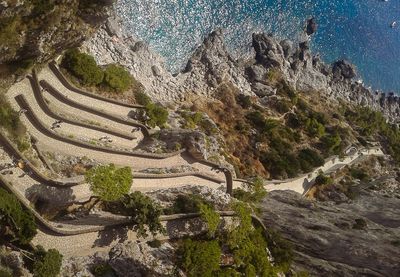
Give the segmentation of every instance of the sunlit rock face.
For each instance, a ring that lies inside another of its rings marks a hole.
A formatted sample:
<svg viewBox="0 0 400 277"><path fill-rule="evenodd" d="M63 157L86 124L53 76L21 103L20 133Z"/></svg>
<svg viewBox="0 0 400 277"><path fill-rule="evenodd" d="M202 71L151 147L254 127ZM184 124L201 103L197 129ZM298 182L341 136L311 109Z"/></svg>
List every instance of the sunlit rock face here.
<svg viewBox="0 0 400 277"><path fill-rule="evenodd" d="M371 85L376 89L400 91L400 79L396 73L400 65L400 56L398 52L400 45L399 29L390 28L390 24L398 18L399 1L367 1L351 0L347 1L335 0L312 1L308 0L288 0L284 1L266 0L210 0L188 1L154 0L120 0L116 6L117 13L123 20L125 29L134 37L149 42L151 48L166 58L170 70L176 72L184 68L192 53L211 31L221 28L225 30L228 47L235 58L244 53L248 53L253 32L273 33L280 38L288 38L292 40L301 40L300 31L306 28L306 20L314 16L318 27L311 44L312 53L320 52L323 61L330 63L340 59L347 59L357 66L358 71L367 85Z"/></svg>

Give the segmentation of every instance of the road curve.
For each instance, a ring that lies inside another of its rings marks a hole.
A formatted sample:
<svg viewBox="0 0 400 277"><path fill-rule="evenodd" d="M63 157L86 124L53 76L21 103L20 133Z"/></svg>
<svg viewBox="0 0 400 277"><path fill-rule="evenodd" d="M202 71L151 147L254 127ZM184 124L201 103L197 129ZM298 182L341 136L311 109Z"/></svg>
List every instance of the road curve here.
<svg viewBox="0 0 400 277"><path fill-rule="evenodd" d="M61 116L51 110L45 100L41 91L39 83L37 79L36 73L33 73L33 76L27 76L31 84L34 96L38 104L44 113L45 113L50 117L56 120L60 120L69 124L82 127L89 129L116 136L125 139L131 140L135 138L133 135L126 133L121 132L95 125L91 124L87 124L77 120L73 120L66 117Z"/></svg>
<svg viewBox="0 0 400 277"><path fill-rule="evenodd" d="M88 112L95 115L123 124L133 127L137 127L141 129L145 138L149 137L150 135L149 129L143 124L133 121L135 120L125 119L119 116L102 111L85 105L70 99L64 95L55 88L45 80L41 80L40 85L54 97L59 101L77 109Z"/></svg>
<svg viewBox="0 0 400 277"><path fill-rule="evenodd" d="M135 104L131 104L112 99L108 98L92 93L82 90L72 85L62 73L58 67L56 62L54 61L53 61L49 63L49 67L50 69L53 73L63 85L65 87L71 91L85 96L91 98L118 105L134 109L143 109L144 107L145 106Z"/></svg>

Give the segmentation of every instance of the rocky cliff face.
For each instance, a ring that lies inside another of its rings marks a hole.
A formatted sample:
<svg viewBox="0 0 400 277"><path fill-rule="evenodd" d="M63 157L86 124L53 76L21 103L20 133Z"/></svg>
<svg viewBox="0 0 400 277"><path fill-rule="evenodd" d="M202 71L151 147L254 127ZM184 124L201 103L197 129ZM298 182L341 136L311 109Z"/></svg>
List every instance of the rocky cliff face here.
<svg viewBox="0 0 400 277"><path fill-rule="evenodd" d="M133 75L144 85L149 95L156 101L167 102L185 101L191 93L200 96L212 97L217 87L227 83L232 84L244 94L257 96L261 99L273 95L274 91L265 82L267 76L271 70L279 70L285 80L297 90L305 92L312 90L322 92L332 100L342 99L351 103L366 105L381 111L392 121L397 121L400 114L400 98L391 94L387 95L379 92L373 92L354 79L358 76L355 67L347 61L341 60L329 65L322 62L319 56L311 53L307 36L298 46L288 40L280 40L270 35L260 34L254 34L252 43L253 47L254 58L246 61L240 61L229 54L224 43L223 32L219 30L209 35L195 52L182 73L173 76L165 69L163 59L151 51L148 45L124 33L118 19L110 19L108 23L96 33L92 39L85 43L84 47L96 57L99 63L104 64L115 62L120 63L128 67Z"/></svg>
<svg viewBox="0 0 400 277"><path fill-rule="evenodd" d="M307 270L313 276L399 276L400 272L399 264L400 250L400 218L398 212L400 202L398 198L387 197L364 189L359 198L354 201L338 204L331 202L322 202L309 201L292 191L278 191L269 193L262 203L262 219L267 226L272 226L282 232L283 236L293 243L295 252L294 259L294 268L298 270Z"/></svg>
<svg viewBox="0 0 400 277"><path fill-rule="evenodd" d="M75 0L61 0L29 1L19 0L17 1L4 1L0 2L0 68L0 72L7 73L7 69L11 69L28 67L33 64L46 62L65 49L78 46L93 33L100 24L104 23L113 4L113 0L105 0L97 1L91 0L87 1Z"/></svg>

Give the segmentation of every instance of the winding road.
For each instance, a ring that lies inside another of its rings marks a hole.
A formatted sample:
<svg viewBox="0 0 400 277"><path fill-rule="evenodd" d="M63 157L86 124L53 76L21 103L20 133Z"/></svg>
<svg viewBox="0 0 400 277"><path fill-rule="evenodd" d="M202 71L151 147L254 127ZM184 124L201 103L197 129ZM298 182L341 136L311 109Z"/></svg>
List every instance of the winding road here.
<svg viewBox="0 0 400 277"><path fill-rule="evenodd" d="M12 107L21 112L21 119L28 131L47 151L64 154L70 156L87 157L106 164L111 163L132 168L134 177L131 191L146 191L184 186L190 184L206 186L215 189L224 186L227 192L231 193L233 188L242 187L246 180L234 179L231 171L211 162L194 158L186 150L163 154L157 154L141 151L140 146L149 138L151 131L146 126L131 119L128 115L144 107L109 99L80 90L68 82L54 62L49 67L42 70L38 75L34 72L31 76L10 88L6 95ZM24 162L22 167L15 166L0 170L0 182L20 200L32 212L41 224L41 228L33 242L49 248L57 248L64 254L70 255L87 254L79 251L83 247L94 251L102 247L109 247L117 242L113 240L106 245L96 247L96 242L104 231L114 232L118 229L113 227L129 224L129 218L103 213L93 214L81 220L66 222L55 222L47 221L30 205L37 197L52 198L62 205L87 201L92 195L87 184L76 179L54 178L48 177L48 173L35 167L8 139L4 134L0 132L0 142L2 146L0 154L2 164L9 164L19 160ZM267 182L265 186L267 190L282 190L289 189L305 194L312 185L319 171L327 172L341 168L356 161L366 155L384 155L379 148L361 150L356 154L341 161L335 157L329 160L320 168L305 176L289 180ZM193 169L187 172L164 174L139 173L149 167L162 169L190 165ZM174 217L163 217L162 221L167 222L184 218L185 214ZM111 142L103 143L98 140L104 136L111 138ZM55 121L61 121L60 128L51 129ZM127 234L130 239L135 239L134 231ZM9 170L13 174L1 174Z"/></svg>

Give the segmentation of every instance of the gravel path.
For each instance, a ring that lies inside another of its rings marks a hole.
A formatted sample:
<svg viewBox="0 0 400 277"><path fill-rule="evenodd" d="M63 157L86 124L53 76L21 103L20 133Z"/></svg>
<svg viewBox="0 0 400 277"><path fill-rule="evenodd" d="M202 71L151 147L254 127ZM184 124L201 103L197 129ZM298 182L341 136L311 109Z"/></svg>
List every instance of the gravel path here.
<svg viewBox="0 0 400 277"><path fill-rule="evenodd" d="M59 91L72 100L82 103L89 104L92 108L96 108L96 109L110 112L116 115L122 116L127 118L129 113L136 110L134 109L107 102L85 96L75 92L71 91L65 87L63 85L48 67L45 67L38 75L39 80L43 79L50 83L54 87Z"/></svg>
<svg viewBox="0 0 400 277"><path fill-rule="evenodd" d="M349 156L343 159L335 158L328 161L322 166L316 169L312 172L306 176L302 176L291 180L286 182L284 181L278 184L268 184L264 187L268 190L266 191L283 190L291 190L299 193L303 195L307 193L314 183L315 179L319 174L320 171L327 174L335 172L339 170L348 165L352 164L356 161L363 157L372 155L377 156L383 156L384 154L380 148L378 149L369 149L363 150L351 156Z"/></svg>
<svg viewBox="0 0 400 277"><path fill-rule="evenodd" d="M101 132L70 124L63 122L60 128L55 129L55 132L68 136L72 136L77 139L88 142L95 141L97 144L101 144L108 147L112 147L114 145L127 149L135 148L143 138L143 134L139 131L133 134L137 139L133 140L129 140ZM24 78L24 80L11 88L7 94L10 101L17 95L22 93L26 98L34 112L49 129L55 121L55 119L50 117L41 109L34 96L28 80ZM46 99L49 99L51 104L52 110L56 112L60 108L65 111L72 109L67 106L61 107L62 102L56 103L55 98L52 98L50 94L46 94ZM110 137L113 141L113 144L103 143L98 139L105 136ZM119 124L126 133L131 130L130 126ZM111 120L104 119L103 124L111 124ZM67 114L66 118L71 118L74 116ZM58 109L54 109L54 107L58 107Z"/></svg>

